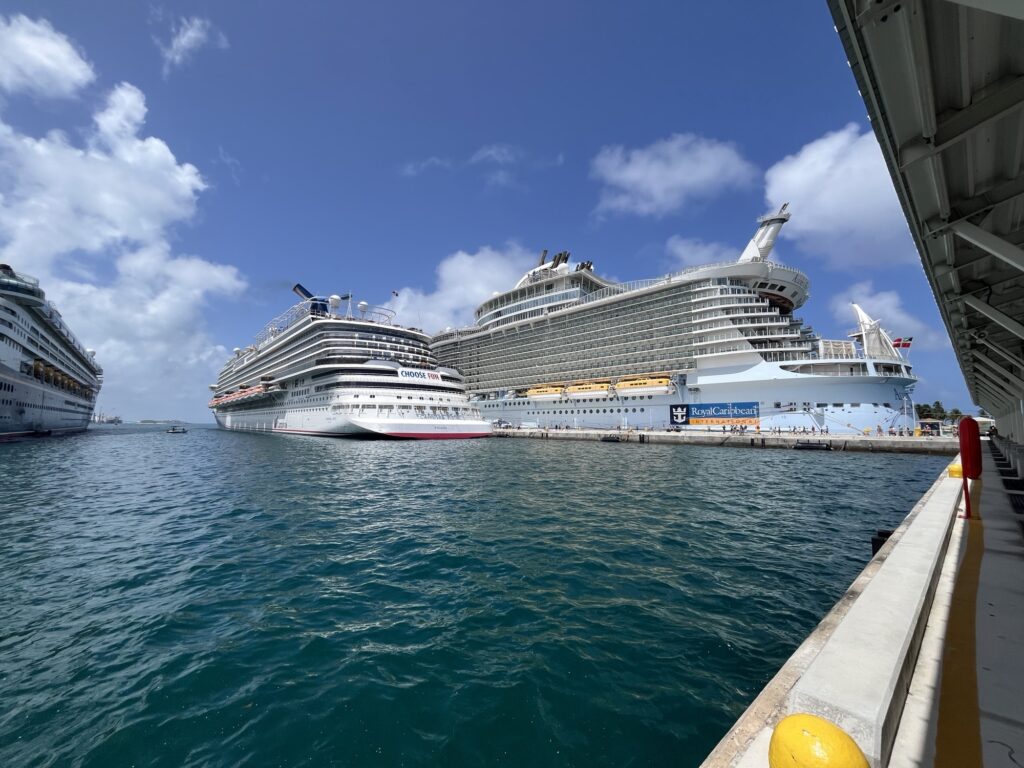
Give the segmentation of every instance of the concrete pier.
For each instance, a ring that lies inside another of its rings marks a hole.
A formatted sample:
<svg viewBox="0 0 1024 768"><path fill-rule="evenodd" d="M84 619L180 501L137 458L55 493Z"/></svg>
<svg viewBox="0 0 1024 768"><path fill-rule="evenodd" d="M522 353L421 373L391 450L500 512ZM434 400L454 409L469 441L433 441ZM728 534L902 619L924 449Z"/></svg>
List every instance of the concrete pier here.
<svg viewBox="0 0 1024 768"><path fill-rule="evenodd" d="M768 745L775 725L788 714L807 712L835 722L857 741L873 767L947 766L959 768L1020 765L1013 756L1024 754L1024 726L1020 698L1024 683L1024 592L1019 587L1024 551L1021 513L1016 510L1014 485L1024 483L1024 461L995 461L1011 453L990 452L988 441L983 443L984 472L981 480L972 482L971 495L975 518L965 520L961 480L943 473L830 612L790 658L703 763L703 768L767 768Z"/></svg>
<svg viewBox="0 0 1024 768"><path fill-rule="evenodd" d="M777 434L748 432L740 433L723 433L719 431L690 431L676 432L659 430L537 429L494 429L495 437L511 437L568 440L609 440L617 437L620 442L742 447L761 449L790 449L906 453L955 456L959 450L957 438L944 437L904 437L845 435Z"/></svg>

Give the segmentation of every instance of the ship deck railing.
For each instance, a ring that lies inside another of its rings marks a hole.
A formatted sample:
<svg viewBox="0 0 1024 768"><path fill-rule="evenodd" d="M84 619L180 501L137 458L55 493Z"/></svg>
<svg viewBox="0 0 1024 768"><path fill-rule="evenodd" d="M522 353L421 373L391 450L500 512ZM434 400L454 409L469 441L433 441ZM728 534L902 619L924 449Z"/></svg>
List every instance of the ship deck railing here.
<svg viewBox="0 0 1024 768"><path fill-rule="evenodd" d="M327 297L315 297L294 305L268 323L261 332L256 335L254 348L258 350L282 333L306 317L313 315L312 307L313 303L326 306L328 302ZM360 317L338 315L327 312L317 313L316 316L329 319L346 320L371 323L384 326L394 327L394 312L381 307L372 307L361 313Z"/></svg>

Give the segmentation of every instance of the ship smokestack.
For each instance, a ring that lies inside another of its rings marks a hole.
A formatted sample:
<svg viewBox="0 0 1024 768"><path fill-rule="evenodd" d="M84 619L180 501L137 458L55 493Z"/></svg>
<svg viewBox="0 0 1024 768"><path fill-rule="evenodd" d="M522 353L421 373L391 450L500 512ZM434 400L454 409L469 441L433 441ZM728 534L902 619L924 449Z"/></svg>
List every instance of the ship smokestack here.
<svg viewBox="0 0 1024 768"><path fill-rule="evenodd" d="M307 300L313 298L313 294L308 291L304 286L297 282L292 288L293 292L297 294L301 299Z"/></svg>
<svg viewBox="0 0 1024 768"><path fill-rule="evenodd" d="M789 203L784 203L777 214L762 217L758 219L759 227L744 250L739 260L741 263L746 262L765 261L771 252L781 227L790 219L790 214L787 210Z"/></svg>
<svg viewBox="0 0 1024 768"><path fill-rule="evenodd" d="M547 249L543 249L541 253L540 259L537 266L543 266L545 262L547 257L548 251Z"/></svg>

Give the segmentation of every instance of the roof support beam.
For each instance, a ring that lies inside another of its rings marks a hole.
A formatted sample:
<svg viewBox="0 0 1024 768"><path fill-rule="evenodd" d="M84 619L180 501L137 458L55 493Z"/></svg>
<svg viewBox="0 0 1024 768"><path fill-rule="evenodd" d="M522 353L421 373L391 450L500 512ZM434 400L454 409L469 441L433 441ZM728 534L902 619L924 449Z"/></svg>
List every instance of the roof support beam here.
<svg viewBox="0 0 1024 768"><path fill-rule="evenodd" d="M978 386L978 390L984 397L990 407L985 408L991 412L1019 410L1021 400L1017 397L995 390L992 385L985 383ZM994 403L995 407L991 407Z"/></svg>
<svg viewBox="0 0 1024 768"><path fill-rule="evenodd" d="M926 136L908 142L899 148L898 159L900 170L905 170L911 165L921 160L934 156L971 135L975 131L1017 109L1024 107L1024 76L1008 78L993 86L991 92L963 109L954 111L939 121L934 136Z"/></svg>
<svg viewBox="0 0 1024 768"><path fill-rule="evenodd" d="M975 383L979 386L987 388L992 396L996 397L1001 400L1005 400L1009 401L1018 398L1017 394L1007 390L1007 385L994 374L990 373L988 369L978 365L973 365Z"/></svg>
<svg viewBox="0 0 1024 768"><path fill-rule="evenodd" d="M996 14L1024 20L1024 6L1017 0L950 0L957 4Z"/></svg>
<svg viewBox="0 0 1024 768"><path fill-rule="evenodd" d="M960 297L964 304L979 312L1015 335L1022 340L1024 340L1024 325L991 306L986 302L975 296L967 294Z"/></svg>
<svg viewBox="0 0 1024 768"><path fill-rule="evenodd" d="M993 387L984 380L979 380L977 385L978 391L991 401L998 403L1005 408L1012 403L1014 399L1005 393L997 392Z"/></svg>
<svg viewBox="0 0 1024 768"><path fill-rule="evenodd" d="M1017 356L1005 350L1002 346L984 338L982 339L976 339L976 341L1002 357L1020 370L1024 371L1024 360Z"/></svg>
<svg viewBox="0 0 1024 768"><path fill-rule="evenodd" d="M980 363L992 373L999 377L1005 378L1006 382L1000 382L999 379L990 376L994 383L1000 383L1000 389L1013 388L1019 394L1024 393L1024 381L1008 371L996 363L986 356L975 350L973 357L976 362ZM974 369L979 372L977 367Z"/></svg>
<svg viewBox="0 0 1024 768"><path fill-rule="evenodd" d="M1020 270L1024 272L1024 250L968 221L960 221L952 225L951 229L957 236Z"/></svg>
<svg viewBox="0 0 1024 768"><path fill-rule="evenodd" d="M973 197L951 201L950 206L950 218L947 222L937 218L929 219L925 225L927 235L936 235L960 221L982 215L1002 205L1016 201L1024 196L1024 174L1015 178L992 187L985 192Z"/></svg>

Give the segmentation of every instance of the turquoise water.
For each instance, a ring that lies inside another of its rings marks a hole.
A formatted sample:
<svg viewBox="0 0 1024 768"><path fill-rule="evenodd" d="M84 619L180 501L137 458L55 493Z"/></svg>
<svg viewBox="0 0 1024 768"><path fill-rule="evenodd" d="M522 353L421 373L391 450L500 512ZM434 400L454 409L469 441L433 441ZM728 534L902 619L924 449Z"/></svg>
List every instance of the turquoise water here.
<svg viewBox="0 0 1024 768"><path fill-rule="evenodd" d="M0 445L0 766L413 766L697 765L868 560L873 529L896 526L949 460L927 457L507 439L442 442L369 442L241 434L194 427L187 435L167 435L160 428L122 426L71 437Z"/></svg>

